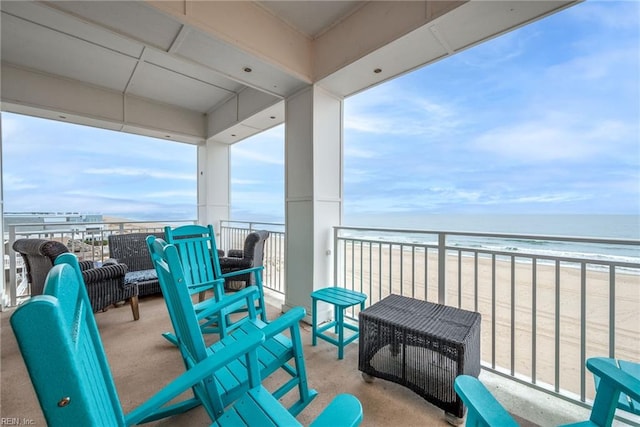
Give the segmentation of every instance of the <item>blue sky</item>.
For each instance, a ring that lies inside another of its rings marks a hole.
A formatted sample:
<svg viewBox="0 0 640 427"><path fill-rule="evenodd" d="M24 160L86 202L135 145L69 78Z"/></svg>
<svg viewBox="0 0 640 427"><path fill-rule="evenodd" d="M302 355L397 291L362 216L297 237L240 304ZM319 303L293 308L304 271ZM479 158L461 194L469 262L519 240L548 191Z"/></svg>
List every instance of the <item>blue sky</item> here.
<svg viewBox="0 0 640 427"><path fill-rule="evenodd" d="M344 211L347 224L368 216L472 213L569 214L640 214L640 3L633 1L589 1L345 100L345 178ZM195 218L195 147L3 113L3 171L5 211L56 210L95 212L130 218ZM232 203L233 219L284 220L284 127L280 126L232 147Z"/></svg>

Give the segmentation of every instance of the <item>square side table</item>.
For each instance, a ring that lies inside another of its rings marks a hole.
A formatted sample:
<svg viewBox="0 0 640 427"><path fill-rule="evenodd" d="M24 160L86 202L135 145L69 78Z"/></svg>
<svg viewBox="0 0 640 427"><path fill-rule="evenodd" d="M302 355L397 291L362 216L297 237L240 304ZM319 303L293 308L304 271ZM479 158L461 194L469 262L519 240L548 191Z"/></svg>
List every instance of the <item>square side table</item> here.
<svg viewBox="0 0 640 427"><path fill-rule="evenodd" d="M367 298L366 294L339 287L328 287L311 292L312 304L312 346L317 345L317 338L320 338L338 347L338 359L343 359L344 353L344 347L355 340L359 337L359 327L344 322L344 310L359 303L361 311L364 310L364 305ZM322 301L334 305L334 320L322 326L318 326L317 315L317 301ZM324 333L326 330L333 328L338 339ZM354 332L350 337L345 338L344 331L346 328Z"/></svg>
<svg viewBox="0 0 640 427"><path fill-rule="evenodd" d="M397 383L409 388L425 399L457 418L464 417L464 404L454 390L454 380L458 375L465 374L477 377L480 372L480 329L481 317L478 313L397 295L391 295L359 313L360 336L359 355L359 368L366 380L367 376L377 377Z"/></svg>

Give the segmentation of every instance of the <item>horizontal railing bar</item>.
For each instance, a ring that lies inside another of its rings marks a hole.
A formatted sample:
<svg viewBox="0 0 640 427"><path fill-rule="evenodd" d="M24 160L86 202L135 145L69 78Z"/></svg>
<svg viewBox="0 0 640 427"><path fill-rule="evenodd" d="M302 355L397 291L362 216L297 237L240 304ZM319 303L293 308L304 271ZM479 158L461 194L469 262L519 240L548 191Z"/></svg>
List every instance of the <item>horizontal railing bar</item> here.
<svg viewBox="0 0 640 427"><path fill-rule="evenodd" d="M519 251L517 252L500 250L482 249L460 246L450 246L448 245L444 248L449 251L482 255L484 254L488 256L493 255L509 257L514 256L518 258L535 259L545 261L553 261L560 260L561 262L580 263L586 262L589 264L613 267L640 268L640 263L627 262L623 261L602 260L584 257L577 257L559 256L539 254ZM372 244L400 245L408 250L413 248L428 249L438 249L438 244L412 243L407 243L399 241L392 241L369 239L365 239L354 237L338 237L338 241L347 241L362 242ZM606 241L610 244L617 244L618 240ZM498 235L483 235L489 237L493 237ZM635 243L640 245L640 240Z"/></svg>
<svg viewBox="0 0 640 427"><path fill-rule="evenodd" d="M341 226L335 227L340 231L345 230L349 230L371 232L385 232L397 234L433 234L438 235L443 234L449 236L482 237L494 237L502 239L517 239L570 242L606 244L612 243L622 245L640 245L640 240L634 239L611 239L591 237L564 236L554 235L522 234L500 233L475 232L453 231L441 230L437 231L433 230L415 229L397 229L369 227ZM350 238L350 236L338 236L342 238Z"/></svg>

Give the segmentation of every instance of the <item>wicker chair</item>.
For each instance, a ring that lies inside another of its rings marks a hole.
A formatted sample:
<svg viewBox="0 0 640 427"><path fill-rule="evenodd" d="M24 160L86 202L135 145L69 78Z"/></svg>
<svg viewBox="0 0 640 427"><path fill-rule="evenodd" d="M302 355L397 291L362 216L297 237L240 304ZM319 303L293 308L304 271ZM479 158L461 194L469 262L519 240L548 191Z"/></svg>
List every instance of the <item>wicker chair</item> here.
<svg viewBox="0 0 640 427"><path fill-rule="evenodd" d="M95 269L92 261L80 261L80 266L91 304L94 312L103 311L112 305L122 301L129 301L132 311L134 320L139 320L138 297L138 288L136 284L124 285L124 278L127 271L127 266L123 264L115 265L104 265ZM31 288L31 296L42 294L45 280L55 260L60 254L69 252L68 248L62 243L57 241L40 239L18 239L13 244L13 249L21 255L26 266L27 278Z"/></svg>
<svg viewBox="0 0 640 427"><path fill-rule="evenodd" d="M140 297L162 293L155 269L150 256L146 241L147 235L153 235L158 238L164 239L166 235L162 232L139 232L135 233L113 234L108 236L110 260L117 263L126 265L128 269L125 279L125 284L133 283L137 284Z"/></svg>
<svg viewBox="0 0 640 427"><path fill-rule="evenodd" d="M265 230L253 231L245 238L243 250L235 249L228 250L227 257L220 257L219 262L223 274L256 267L263 266L264 252L264 248L266 240L269 236L269 232ZM246 274L227 278L225 281L225 289L238 290L247 286L256 284L254 274Z"/></svg>

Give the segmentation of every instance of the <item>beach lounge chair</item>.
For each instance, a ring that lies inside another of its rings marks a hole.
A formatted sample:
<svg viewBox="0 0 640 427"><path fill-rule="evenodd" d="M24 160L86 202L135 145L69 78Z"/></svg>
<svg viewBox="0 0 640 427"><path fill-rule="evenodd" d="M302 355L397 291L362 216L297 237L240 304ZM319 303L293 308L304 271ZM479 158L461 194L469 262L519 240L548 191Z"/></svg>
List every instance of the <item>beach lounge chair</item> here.
<svg viewBox="0 0 640 427"><path fill-rule="evenodd" d="M288 407L289 412L295 416L315 398L317 392L308 388L306 369L299 324L305 315L305 310L297 306L268 324L257 317L255 302L259 291L254 285L225 296L218 301L209 299L194 306L189 293L190 276L186 275L176 246L149 235L147 242L151 256L155 266L175 334L175 341L187 366L192 366L224 349L230 342L242 341L256 329L265 334L265 342L257 350L261 378L265 378L281 369L288 375L288 379L273 392L274 397L279 399L291 391L297 390L299 398ZM244 322L230 334L208 347L205 343L200 323L206 323L212 318L230 307L236 307L239 302L248 307L248 321ZM215 374L216 382L223 386L219 396L225 406L246 392L250 385L246 364L238 361L228 365ZM208 387L216 387L213 383ZM283 334L286 330L289 336Z"/></svg>
<svg viewBox="0 0 640 427"><path fill-rule="evenodd" d="M618 368L606 358L589 358L586 364L588 369L600 378L589 420L564 426L585 427L600 427L611 426L613 421L620 394L624 393L632 399L640 402L640 380ZM456 391L467 406L468 410L466 425L476 427L500 427L519 426L516 422L476 377L461 375L455 379L454 387Z"/></svg>
<svg viewBox="0 0 640 427"><path fill-rule="evenodd" d="M94 426L126 426L139 424L181 413L201 404L206 408L215 425L301 425L261 385L255 349L264 341L264 334L257 329L246 335L245 339L229 343L221 351L187 367L187 371L168 384L144 403L127 414L123 412L82 279L77 259L74 254L64 254L57 258L45 284L44 295L35 297L17 308L10 321L48 426L53 427L65 427L71 425ZM242 357L249 370L246 374L250 385L232 406L224 408L212 373ZM327 426L338 421L347 421L342 425L357 426L362 418L362 409L358 399L349 395L339 395L325 409L311 426ZM194 397L168 405L189 388L193 389Z"/></svg>

